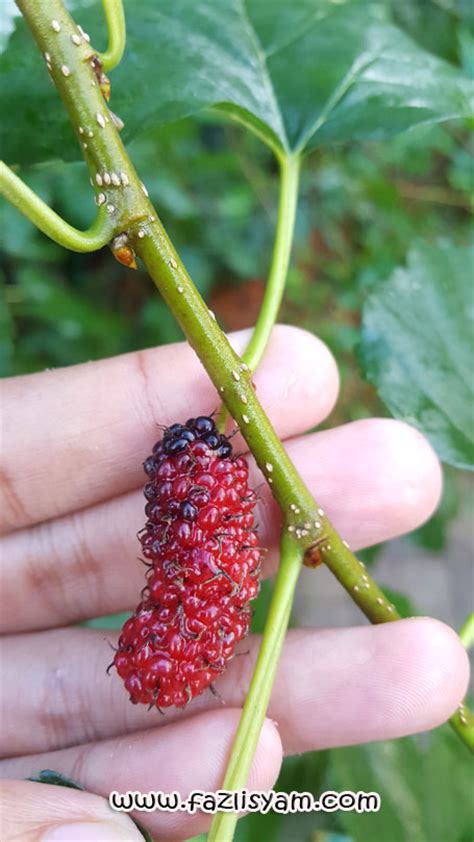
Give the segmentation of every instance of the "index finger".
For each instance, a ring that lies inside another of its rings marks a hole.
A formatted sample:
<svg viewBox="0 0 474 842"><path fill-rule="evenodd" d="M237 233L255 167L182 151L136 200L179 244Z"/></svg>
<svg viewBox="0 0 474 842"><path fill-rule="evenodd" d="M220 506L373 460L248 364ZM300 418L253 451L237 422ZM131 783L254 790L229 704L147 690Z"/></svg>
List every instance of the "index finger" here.
<svg viewBox="0 0 474 842"><path fill-rule="evenodd" d="M2 464L0 468L0 532L10 531L64 514L116 496L143 484L142 462L159 436L158 424L167 425L216 410L219 403L218 395L195 354L187 344L181 343L136 352L96 362L8 379L2 382L3 422ZM281 437L294 435L321 421L334 404L339 381L334 360L323 344L307 331L279 325L273 332L267 351L255 378L259 397ZM229 337L239 352L245 348L251 332L242 331Z"/></svg>

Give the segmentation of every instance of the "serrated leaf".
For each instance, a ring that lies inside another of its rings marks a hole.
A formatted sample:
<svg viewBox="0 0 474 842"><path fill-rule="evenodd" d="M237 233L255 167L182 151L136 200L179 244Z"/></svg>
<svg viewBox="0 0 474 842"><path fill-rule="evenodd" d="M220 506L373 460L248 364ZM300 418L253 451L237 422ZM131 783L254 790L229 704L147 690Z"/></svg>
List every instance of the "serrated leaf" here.
<svg viewBox="0 0 474 842"><path fill-rule="evenodd" d="M393 415L414 425L427 436L443 461L461 468L472 469L474 465L474 428L473 424L474 384L472 373L472 346L474 313L472 293L472 272L474 248L463 248L444 243L437 245L419 243L410 251L406 268L398 268L388 280L377 287L364 306L360 360L365 374Z"/></svg>
<svg viewBox="0 0 474 842"><path fill-rule="evenodd" d="M371 0L346 0L336 5L328 0L271 0L179 0L159 0L128 0L126 4L128 37L126 56L114 74L112 107L125 120L124 139L129 140L148 127L176 120L211 105L252 127L273 148L301 152L326 142L383 137L421 123L470 115L471 84L451 66L421 49L389 20L385 4ZM43 61L31 41L24 24L20 23L0 61L0 107L3 114L16 114L5 134L4 155L9 162L30 163L54 157L77 158L79 151L61 105L47 77ZM76 17L102 47L104 26L102 8L96 4L76 11Z"/></svg>

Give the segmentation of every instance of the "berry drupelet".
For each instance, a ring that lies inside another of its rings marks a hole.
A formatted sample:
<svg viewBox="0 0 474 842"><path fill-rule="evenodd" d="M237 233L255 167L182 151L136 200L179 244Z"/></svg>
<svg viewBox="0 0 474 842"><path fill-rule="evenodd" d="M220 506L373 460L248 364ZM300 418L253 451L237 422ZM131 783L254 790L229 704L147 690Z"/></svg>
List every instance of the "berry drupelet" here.
<svg viewBox="0 0 474 842"><path fill-rule="evenodd" d="M253 512L257 496L248 486L248 467L244 457L232 457L232 447L228 438L218 432L212 417L201 416L169 427L144 463L148 481L145 488L147 524L139 534L143 556L148 565L147 582L135 613L124 623L114 662L133 703L144 703L155 707L182 706L201 693L223 672L234 653L237 643L248 633L251 616L250 601L258 595L261 554L254 526Z"/></svg>

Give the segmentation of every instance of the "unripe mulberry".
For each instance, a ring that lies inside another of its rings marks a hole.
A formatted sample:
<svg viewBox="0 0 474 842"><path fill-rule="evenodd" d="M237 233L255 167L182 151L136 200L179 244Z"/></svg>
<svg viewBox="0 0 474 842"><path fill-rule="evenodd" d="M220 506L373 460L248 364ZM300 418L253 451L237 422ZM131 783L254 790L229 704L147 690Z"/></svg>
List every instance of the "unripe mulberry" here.
<svg viewBox="0 0 474 842"><path fill-rule="evenodd" d="M230 439L218 433L212 418L201 416L169 427L144 463L148 481L145 488L147 524L139 534L143 556L148 565L147 582L135 613L124 624L113 663L134 703L145 703L160 709L172 705L181 707L204 690L223 672L234 653L237 643L248 633L251 617L250 602L259 592L260 551L252 517L257 495L248 487L248 467L244 457L233 457Z"/></svg>

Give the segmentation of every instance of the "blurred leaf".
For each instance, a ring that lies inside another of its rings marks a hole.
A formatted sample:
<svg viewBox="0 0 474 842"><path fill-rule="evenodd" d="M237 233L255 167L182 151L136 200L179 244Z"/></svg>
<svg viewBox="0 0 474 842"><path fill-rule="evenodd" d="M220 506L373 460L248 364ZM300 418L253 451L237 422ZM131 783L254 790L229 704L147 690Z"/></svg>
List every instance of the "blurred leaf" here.
<svg viewBox="0 0 474 842"><path fill-rule="evenodd" d="M83 791L84 788L62 774L53 770L44 769L40 771L37 776L27 778L27 780L34 782L65 787Z"/></svg>
<svg viewBox="0 0 474 842"><path fill-rule="evenodd" d="M11 373L14 349L13 342L14 328L13 323L6 299L6 290L4 277L0 277L1 282L0 289L0 376L5 376Z"/></svg>
<svg viewBox="0 0 474 842"><path fill-rule="evenodd" d="M440 552L446 548L448 539L448 528L460 510L460 491L456 481L457 477L455 472L444 471L443 492L441 501L434 515L422 526L409 535L410 540L427 550L434 552Z"/></svg>
<svg viewBox="0 0 474 842"><path fill-rule="evenodd" d="M100 311L97 307L68 289L57 284L53 276L33 264L23 266L19 271L17 278L18 282L16 307L25 316L52 323L56 332L64 343L73 342L84 335L88 336L90 341L101 337L102 332L106 333L109 347L119 349L123 332L127 325L119 315L104 311Z"/></svg>
<svg viewBox="0 0 474 842"><path fill-rule="evenodd" d="M474 79L474 33L466 27L462 27L459 32L459 46L463 70L467 77Z"/></svg>
<svg viewBox="0 0 474 842"><path fill-rule="evenodd" d="M366 566L371 567L375 562L378 558L385 545L383 544L377 544L367 548L362 549L357 552L357 556Z"/></svg>
<svg viewBox="0 0 474 842"><path fill-rule="evenodd" d="M121 629L126 619L130 616L130 612L122 612L85 621L82 625L88 627L102 629Z"/></svg>
<svg viewBox="0 0 474 842"><path fill-rule="evenodd" d="M381 588L389 601L392 602L396 610L402 618L406 618L417 615L419 613L411 600L406 594L394 590L381 584Z"/></svg>
<svg viewBox="0 0 474 842"><path fill-rule="evenodd" d="M254 128L269 144L288 151L302 151L325 142L390 135L420 123L470 115L470 82L449 65L421 49L389 21L385 4L371 0L346 0L337 6L330 0L295 0L291 4L284 0L229 0L225 4L216 0L163 0L156 4L146 0L128 0L127 53L113 77L113 107L125 121L124 140L156 124L176 120L211 105ZM43 61L21 21L0 61L1 92L0 105L3 114L16 114L6 133L3 155L8 162L31 163L54 157L77 158L80 154L58 97L51 87ZM103 9L96 4L77 12L76 18L103 43Z"/></svg>
<svg viewBox="0 0 474 842"><path fill-rule="evenodd" d="M420 243L409 253L407 268L398 268L389 280L379 285L364 305L360 360L367 379L374 384L381 398L394 416L413 424L427 436L443 460L458 467L472 469L474 462L473 421L472 334L473 313L472 300L472 270L474 249L460 248L444 243L437 246Z"/></svg>
<svg viewBox="0 0 474 842"><path fill-rule="evenodd" d="M285 842L291 838L291 842L305 842L313 831L322 826L328 827L327 815L312 813L291 814L285 815L274 812L264 814L252 813L239 821L234 842ZM303 755L286 757L283 762L279 777L274 787L276 791L289 793L293 791L302 792L311 792L315 798L322 791L329 758L329 751L309 752ZM330 827L333 823L332 815L329 819Z"/></svg>
<svg viewBox="0 0 474 842"><path fill-rule="evenodd" d="M267 579L261 582L260 592L256 601L252 604L253 610L251 627L252 633L257 634L263 633L266 619L273 591L274 584L274 580Z"/></svg>
<svg viewBox="0 0 474 842"><path fill-rule="evenodd" d="M330 753L336 789L379 793L381 797L380 812L361 814L342 812L338 814L340 821L356 842L434 842L469 842L474 832L472 788L472 760L466 748L446 725L430 734L426 742L412 738L334 750Z"/></svg>

